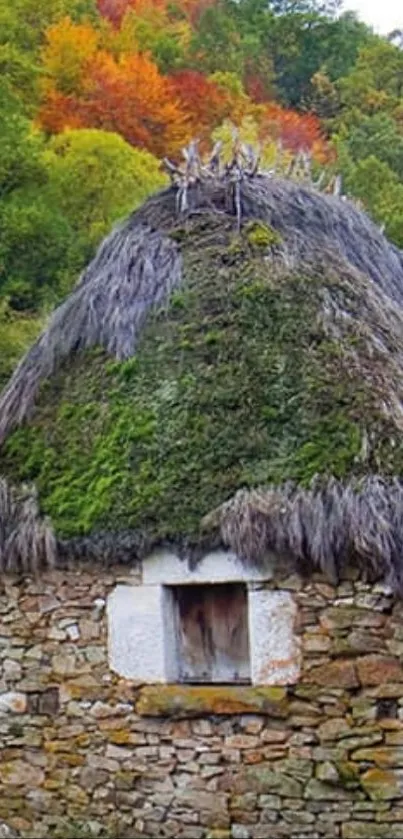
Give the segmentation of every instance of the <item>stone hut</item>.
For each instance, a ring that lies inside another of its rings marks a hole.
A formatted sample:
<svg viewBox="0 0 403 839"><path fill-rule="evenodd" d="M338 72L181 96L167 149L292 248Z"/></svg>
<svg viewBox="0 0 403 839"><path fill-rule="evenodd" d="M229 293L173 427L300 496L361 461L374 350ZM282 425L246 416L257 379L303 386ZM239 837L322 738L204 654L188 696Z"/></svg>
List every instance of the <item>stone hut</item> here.
<svg viewBox="0 0 403 839"><path fill-rule="evenodd" d="M0 830L2 836L200 839L403 839L403 488L400 482L403 454L403 256L351 202L321 194L311 186L228 170L176 185L153 198L109 236L67 300L55 311L45 332L23 358L0 399L1 474L0 487Z"/></svg>

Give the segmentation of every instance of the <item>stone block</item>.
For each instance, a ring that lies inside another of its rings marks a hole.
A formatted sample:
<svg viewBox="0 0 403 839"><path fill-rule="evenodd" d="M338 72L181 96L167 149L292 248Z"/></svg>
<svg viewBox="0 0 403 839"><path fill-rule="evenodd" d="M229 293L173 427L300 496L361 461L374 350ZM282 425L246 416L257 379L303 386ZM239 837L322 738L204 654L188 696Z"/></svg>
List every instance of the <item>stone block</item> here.
<svg viewBox="0 0 403 839"><path fill-rule="evenodd" d="M316 778L312 778L307 785L304 792L304 797L307 799L312 799L316 801L342 801L351 798L352 794L348 791L341 787L336 787L327 783L324 783Z"/></svg>
<svg viewBox="0 0 403 839"><path fill-rule="evenodd" d="M375 763L379 768L399 767L403 767L403 747L383 746L384 747L366 748L358 749L352 753L351 758L356 761L369 761Z"/></svg>
<svg viewBox="0 0 403 839"><path fill-rule="evenodd" d="M60 704L59 699L59 692L58 688L51 688L46 690L41 694L39 694L38 701L38 713L45 715L54 716L58 712Z"/></svg>
<svg viewBox="0 0 403 839"><path fill-rule="evenodd" d="M305 677L305 681L325 687L340 687L350 689L359 687L359 683L354 663L348 659L336 660L319 666L310 671Z"/></svg>
<svg viewBox="0 0 403 839"><path fill-rule="evenodd" d="M338 784L340 779L339 777L339 773L335 765L329 761L325 761L317 766L316 771L316 778L321 781L325 783Z"/></svg>
<svg viewBox="0 0 403 839"><path fill-rule="evenodd" d="M11 691L0 694L0 717L4 714L12 713L17 714L22 714L26 712L27 706L27 696L25 693L13 691Z"/></svg>
<svg viewBox="0 0 403 839"><path fill-rule="evenodd" d="M291 798L302 798L302 784L298 780L283 773L275 769L269 764L259 764L258 766L248 769L238 775L233 782L233 790L242 793L253 791L260 795L270 793Z"/></svg>
<svg viewBox="0 0 403 839"><path fill-rule="evenodd" d="M376 823L372 821L348 821L342 825L342 839L403 839L403 824L382 824Z"/></svg>
<svg viewBox="0 0 403 839"><path fill-rule="evenodd" d="M283 718L288 715L287 690L281 687L198 686L168 685L155 687L150 685L140 689L135 711L140 715L155 717L180 717L184 718L201 717L213 714L223 715L238 713L246 713L261 714L265 716Z"/></svg>
<svg viewBox="0 0 403 839"><path fill-rule="evenodd" d="M31 789L42 785L45 779L44 772L38 767L31 765L26 761L18 758L16 761L4 762L0 765L0 780L5 786L9 785L14 786L23 786Z"/></svg>
<svg viewBox="0 0 403 839"><path fill-rule="evenodd" d="M344 629L350 630L353 626L378 628L384 625L385 621L385 617L379 613L375 613L370 610L358 608L354 606L341 606L332 606L325 610L320 618L321 625L328 631Z"/></svg>
<svg viewBox="0 0 403 839"><path fill-rule="evenodd" d="M317 732L321 741L336 741L341 739L350 733L351 729L345 718L340 717L336 717L327 720L319 726Z"/></svg>
<svg viewBox="0 0 403 839"><path fill-rule="evenodd" d="M244 750L249 748L256 749L259 744L259 738L255 736L243 734L235 734L229 736L225 738L225 747L230 748L235 748Z"/></svg>
<svg viewBox="0 0 403 839"><path fill-rule="evenodd" d="M249 830L246 826L242 824L238 824L234 823L231 827L231 835L232 839L249 839L250 835L251 835Z"/></svg>
<svg viewBox="0 0 403 839"><path fill-rule="evenodd" d="M249 792L242 794L238 795L234 795L231 799L230 804L231 809L237 809L245 811L254 811L257 801L257 792Z"/></svg>
<svg viewBox="0 0 403 839"><path fill-rule="evenodd" d="M367 771L361 776L360 781L362 787L372 800L376 801L389 800L403 796L403 772L376 768L372 768Z"/></svg>
<svg viewBox="0 0 403 839"><path fill-rule="evenodd" d="M396 683L403 682L403 668L399 661L392 657L377 655L363 656L357 660L357 671L360 682L362 686L374 686L383 685L389 683Z"/></svg>

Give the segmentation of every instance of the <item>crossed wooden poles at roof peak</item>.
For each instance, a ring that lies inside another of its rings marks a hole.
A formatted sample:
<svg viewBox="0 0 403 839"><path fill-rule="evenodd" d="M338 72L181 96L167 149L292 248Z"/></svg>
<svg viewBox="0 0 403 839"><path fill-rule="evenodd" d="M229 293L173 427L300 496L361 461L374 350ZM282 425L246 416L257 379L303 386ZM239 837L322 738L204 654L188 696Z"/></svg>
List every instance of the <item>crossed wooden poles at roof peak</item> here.
<svg viewBox="0 0 403 839"><path fill-rule="evenodd" d="M259 171L260 157L260 149L255 150L252 145L241 141L237 132L233 132L232 157L229 162L222 164L221 155L223 147L222 141L216 142L209 157L204 161L199 154L199 140L195 139L182 149L183 163L176 164L165 157L163 161L163 166L169 175L173 186L177 189L176 198L176 209L179 215L189 211L189 188L210 179L223 180L231 187L233 203L239 228L241 221L241 182L247 179L251 179L260 174L270 177L278 176L307 184L322 192L347 200L342 193L342 180L339 174L331 175L330 180L324 169L315 181L312 171L312 155L307 151L301 150L296 153L287 164L285 168L281 169L281 163L284 158L284 150L280 140L277 144L276 157L271 169ZM352 201L361 209L360 203Z"/></svg>

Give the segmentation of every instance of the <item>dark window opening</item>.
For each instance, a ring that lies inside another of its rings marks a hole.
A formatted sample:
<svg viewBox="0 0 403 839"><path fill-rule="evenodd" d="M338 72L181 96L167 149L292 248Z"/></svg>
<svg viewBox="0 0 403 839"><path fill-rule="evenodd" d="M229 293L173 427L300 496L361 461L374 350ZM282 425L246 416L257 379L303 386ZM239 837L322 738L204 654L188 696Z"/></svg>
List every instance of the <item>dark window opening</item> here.
<svg viewBox="0 0 403 839"><path fill-rule="evenodd" d="M206 585L186 585L169 587L171 594L173 607L176 651L179 681L186 683L250 683L250 661L247 598L246 586L242 584L208 584Z"/></svg>
<svg viewBox="0 0 403 839"><path fill-rule="evenodd" d="M398 704L396 700L386 699L380 699L377 704L376 720L389 719L396 719L398 716Z"/></svg>

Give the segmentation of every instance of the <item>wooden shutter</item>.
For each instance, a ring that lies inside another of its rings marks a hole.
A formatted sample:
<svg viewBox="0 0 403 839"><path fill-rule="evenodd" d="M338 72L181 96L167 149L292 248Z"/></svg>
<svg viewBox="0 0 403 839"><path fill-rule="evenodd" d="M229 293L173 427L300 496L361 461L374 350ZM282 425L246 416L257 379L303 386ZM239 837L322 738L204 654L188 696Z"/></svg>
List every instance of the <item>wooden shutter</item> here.
<svg viewBox="0 0 403 839"><path fill-rule="evenodd" d="M177 651L179 662L179 679L184 682L231 683L250 682L249 644L246 587L241 584L213 584L211 585L186 585L173 587Z"/></svg>

